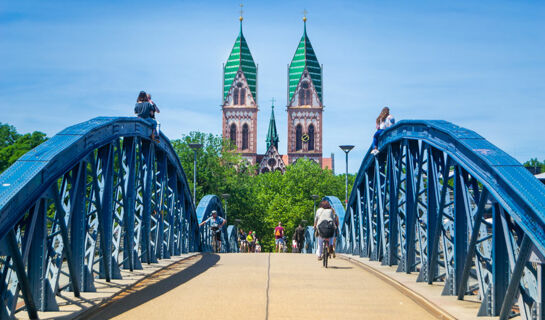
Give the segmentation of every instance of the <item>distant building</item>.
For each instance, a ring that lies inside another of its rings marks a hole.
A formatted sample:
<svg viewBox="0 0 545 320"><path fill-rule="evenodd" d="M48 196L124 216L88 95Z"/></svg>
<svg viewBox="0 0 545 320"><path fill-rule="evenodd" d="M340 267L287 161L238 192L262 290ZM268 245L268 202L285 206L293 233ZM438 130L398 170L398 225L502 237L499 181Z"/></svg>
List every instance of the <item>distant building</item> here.
<svg viewBox="0 0 545 320"><path fill-rule="evenodd" d="M286 166L302 158L310 159L318 163L323 169L327 168L334 171L334 157L332 153L330 158L322 158L323 148L322 117L323 109L322 67L319 63L306 32L306 16L304 20L304 32L291 62L288 67L287 100L286 104L288 121L287 144L287 155L280 155L278 148L279 137L277 132L274 111L274 102L271 108L271 116L266 140L267 150L265 154L257 155L257 118L259 109L257 76L258 68L252 56L242 30L243 17L240 17L240 31L223 70L222 134L225 139L230 139L237 149L250 164L258 164L259 173L274 171L285 172Z"/></svg>

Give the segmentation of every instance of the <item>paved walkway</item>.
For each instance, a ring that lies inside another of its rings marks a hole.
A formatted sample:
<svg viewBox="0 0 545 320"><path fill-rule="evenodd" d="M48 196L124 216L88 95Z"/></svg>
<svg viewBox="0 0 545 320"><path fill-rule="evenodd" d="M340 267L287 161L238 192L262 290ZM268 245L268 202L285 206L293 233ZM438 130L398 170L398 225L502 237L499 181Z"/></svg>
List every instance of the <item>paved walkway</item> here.
<svg viewBox="0 0 545 320"><path fill-rule="evenodd" d="M90 319L207 319L411 319L434 319L431 315L412 300L370 273L345 260L337 259L332 260L328 269L323 268L314 255L294 254L264 254L229 254L196 256L173 266L144 281L128 293L119 296L95 313Z"/></svg>

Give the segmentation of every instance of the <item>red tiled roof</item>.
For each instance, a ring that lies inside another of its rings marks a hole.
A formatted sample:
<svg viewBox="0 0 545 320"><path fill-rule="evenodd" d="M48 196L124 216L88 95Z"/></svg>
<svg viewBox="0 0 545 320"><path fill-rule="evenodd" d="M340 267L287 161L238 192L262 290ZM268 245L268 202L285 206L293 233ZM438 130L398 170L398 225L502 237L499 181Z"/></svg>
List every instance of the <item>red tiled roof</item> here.
<svg viewBox="0 0 545 320"><path fill-rule="evenodd" d="M288 156L287 154L285 155L281 155L282 159L286 166L287 166L289 162L288 161Z"/></svg>

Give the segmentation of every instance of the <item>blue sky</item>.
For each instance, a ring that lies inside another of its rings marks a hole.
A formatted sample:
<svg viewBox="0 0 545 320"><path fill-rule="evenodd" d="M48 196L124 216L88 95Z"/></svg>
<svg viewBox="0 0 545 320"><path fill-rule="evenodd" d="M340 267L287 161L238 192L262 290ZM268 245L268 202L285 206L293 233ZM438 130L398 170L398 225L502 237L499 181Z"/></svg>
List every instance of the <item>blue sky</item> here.
<svg viewBox="0 0 545 320"><path fill-rule="evenodd" d="M302 33L302 10L308 10L308 33L319 60L324 66L324 157L335 152L337 171L344 171L343 153L336 147L341 144L356 144L356 149L351 153L349 170L354 173L370 143L377 114L384 105L388 105L397 119L443 119L474 130L522 162L533 156L545 160L544 126L545 114L545 1L257 1L244 1L244 33L255 61L259 64L259 87L258 152L264 152L271 97L277 100L276 116L280 138L280 152L286 151L286 65L290 62ZM22 132L40 130L51 136L68 126L98 116L127 116L131 114L138 90L146 90L152 93L162 112L159 116L163 131L172 139L195 130L221 134L222 63L226 61L238 32L239 1L96 1L1 1L0 6L0 79L1 122L13 124Z"/></svg>

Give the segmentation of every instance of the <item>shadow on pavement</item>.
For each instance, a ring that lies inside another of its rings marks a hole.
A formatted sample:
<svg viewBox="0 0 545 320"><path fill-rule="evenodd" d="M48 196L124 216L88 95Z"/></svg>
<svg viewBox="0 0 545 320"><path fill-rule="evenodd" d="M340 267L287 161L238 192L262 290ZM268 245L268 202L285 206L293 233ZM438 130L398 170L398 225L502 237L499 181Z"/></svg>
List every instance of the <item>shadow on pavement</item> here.
<svg viewBox="0 0 545 320"><path fill-rule="evenodd" d="M329 265L328 268L333 269L353 269L353 267L349 267L333 266Z"/></svg>
<svg viewBox="0 0 545 320"><path fill-rule="evenodd" d="M97 311L87 316L84 316L79 319L110 319L134 308L175 288L185 283L206 271L213 266L220 260L220 256L215 254L204 254L199 261L188 267L157 282L150 284L144 288L133 293L131 293L120 299L106 305Z"/></svg>

